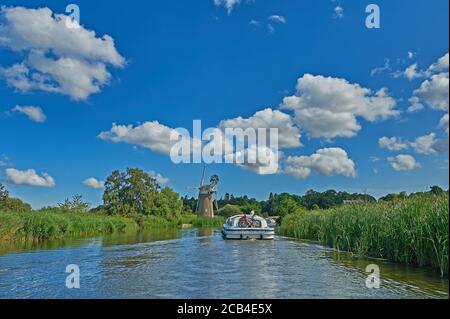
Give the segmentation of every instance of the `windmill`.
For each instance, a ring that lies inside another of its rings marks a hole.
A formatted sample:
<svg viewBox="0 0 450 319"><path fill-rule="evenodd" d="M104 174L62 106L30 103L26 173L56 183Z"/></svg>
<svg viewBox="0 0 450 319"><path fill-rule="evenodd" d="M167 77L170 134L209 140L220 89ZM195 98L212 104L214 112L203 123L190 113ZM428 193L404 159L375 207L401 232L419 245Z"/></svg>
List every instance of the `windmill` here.
<svg viewBox="0 0 450 319"><path fill-rule="evenodd" d="M210 184L204 184L204 179L206 167L204 166L200 183L198 187L199 191L196 210L197 215L203 217L214 217L214 205L218 212L217 202L215 198L217 191L217 185L219 181L219 177L216 175L212 175L210 179Z"/></svg>

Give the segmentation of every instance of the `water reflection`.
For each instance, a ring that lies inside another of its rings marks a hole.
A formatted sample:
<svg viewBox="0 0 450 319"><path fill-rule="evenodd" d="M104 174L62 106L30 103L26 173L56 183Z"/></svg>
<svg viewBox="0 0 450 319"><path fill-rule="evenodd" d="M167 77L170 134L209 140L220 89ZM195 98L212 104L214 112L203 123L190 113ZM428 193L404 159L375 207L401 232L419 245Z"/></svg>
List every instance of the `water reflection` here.
<svg viewBox="0 0 450 319"><path fill-rule="evenodd" d="M339 254L322 246L280 238L270 241L224 241L219 231L212 228L181 230L163 230L134 234L122 234L98 238L48 242L44 244L16 247L19 252L0 255L0 298L152 298L413 298L448 297L448 283L426 271L380 261L382 288L369 290L365 286L365 267L374 261L355 258L348 254ZM73 262L81 267L81 289L69 290L65 287L65 266ZM13 247L2 251L11 252Z"/></svg>

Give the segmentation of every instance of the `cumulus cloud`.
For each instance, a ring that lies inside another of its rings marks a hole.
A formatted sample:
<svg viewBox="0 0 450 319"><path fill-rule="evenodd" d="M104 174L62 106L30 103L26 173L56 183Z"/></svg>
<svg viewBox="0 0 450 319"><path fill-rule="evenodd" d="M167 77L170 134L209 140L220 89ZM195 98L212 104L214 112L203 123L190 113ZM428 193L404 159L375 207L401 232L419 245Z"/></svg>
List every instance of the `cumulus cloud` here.
<svg viewBox="0 0 450 319"><path fill-rule="evenodd" d="M55 183L54 179L46 173L42 173L42 175L37 174L34 169L30 169L23 171L11 168L7 168L6 173L7 181L13 184L18 185L26 185L44 187L54 187Z"/></svg>
<svg viewBox="0 0 450 319"><path fill-rule="evenodd" d="M238 166L245 169L252 171L260 175L264 175L275 174L279 172L279 160L282 156L282 153L277 150L271 148L266 146L259 146L254 144L243 150L233 153L224 155L225 161L234 163Z"/></svg>
<svg viewBox="0 0 450 319"><path fill-rule="evenodd" d="M424 136L417 137L414 142L410 143L416 152L420 154L430 155L434 155L444 153L448 151L448 138L439 139L434 132L429 134Z"/></svg>
<svg viewBox="0 0 450 319"><path fill-rule="evenodd" d="M37 122L43 122L46 120L46 116L43 111L40 107L30 106L21 106L17 105L10 111L14 112L18 112L24 114L31 120Z"/></svg>
<svg viewBox="0 0 450 319"><path fill-rule="evenodd" d="M425 75L424 73L419 70L418 69L418 65L416 62L405 69L404 73L403 73L406 78L411 81L415 79L424 77Z"/></svg>
<svg viewBox="0 0 450 319"><path fill-rule="evenodd" d="M298 79L297 88L297 93L293 96L289 96L284 98L281 108L294 111L296 123L313 137L324 137L328 138L341 137L353 137L358 133L361 127L356 118L361 117L368 121L375 121L381 119L387 119L398 115L399 111L395 109L396 101L391 97L385 89L374 92L357 84L353 84L344 79L306 74Z"/></svg>
<svg viewBox="0 0 450 319"><path fill-rule="evenodd" d="M411 104L408 110L412 112L423 109L425 105L433 109L448 111L449 107L449 55L448 53L442 57L435 63L430 66L427 70L422 72L427 78L426 80L422 82L419 88L414 91L412 96L409 100Z"/></svg>
<svg viewBox="0 0 450 319"><path fill-rule="evenodd" d="M413 96L410 100L411 104L410 111L411 111L423 108L424 104L433 109L445 111L449 111L449 72L432 75L430 79L425 80L418 89L413 92Z"/></svg>
<svg viewBox="0 0 450 319"><path fill-rule="evenodd" d="M415 150L417 153L422 154L436 154L437 152L435 148L434 148L437 142L436 135L435 133L431 133L428 135L417 137L415 141L411 143L411 145Z"/></svg>
<svg viewBox="0 0 450 319"><path fill-rule="evenodd" d="M448 71L449 67L449 53L446 53L443 57L439 58L437 62L431 65L428 70L430 72L439 72Z"/></svg>
<svg viewBox="0 0 450 319"><path fill-rule="evenodd" d="M354 177L356 175L354 162L349 158L347 152L340 148L326 148L318 150L315 154L309 156L290 156L286 159L285 164L284 172L295 177L304 179L310 176L311 172L314 171L322 175L329 176L338 174L341 175Z"/></svg>
<svg viewBox="0 0 450 319"><path fill-rule="evenodd" d="M85 100L92 94L100 92L102 86L107 85L112 75L108 71L107 66L122 67L126 64L125 60L117 51L113 38L107 34L100 38L94 32L78 25L77 29L66 25L68 17L62 14L55 14L48 8L31 9L20 7L1 7L0 12L0 46L8 48L25 56L24 60L9 67L4 68L0 67L0 74L9 85L22 92L38 90L66 95L75 100Z"/></svg>
<svg viewBox="0 0 450 319"><path fill-rule="evenodd" d="M388 157L388 160L392 168L397 171L407 171L415 169L421 167L420 163L417 162L413 156L409 155L400 154L395 157Z"/></svg>
<svg viewBox="0 0 450 319"><path fill-rule="evenodd" d="M154 171L150 171L149 174L150 176L154 178L159 185L164 185L168 183L169 182L169 178L162 176L161 174Z"/></svg>
<svg viewBox="0 0 450 319"><path fill-rule="evenodd" d="M228 14L230 14L235 6L239 4L241 0L214 0L214 4L217 6L222 6L226 8L228 12Z"/></svg>
<svg viewBox="0 0 450 319"><path fill-rule="evenodd" d="M179 132L174 129L161 124L157 121L150 122L145 122L142 124L134 127L133 125L120 125L113 123L112 128L108 131L102 132L97 136L103 140L108 140L117 143L124 143L141 146L162 154L169 155L172 148L175 145L176 141L171 141L171 136L172 132Z"/></svg>
<svg viewBox="0 0 450 319"><path fill-rule="evenodd" d="M385 148L392 151L397 151L401 150L406 149L410 146L399 138L395 137L387 138L389 137L381 137L378 142L381 148Z"/></svg>
<svg viewBox="0 0 450 319"><path fill-rule="evenodd" d="M292 119L289 115L279 111L268 108L257 112L252 116L248 118L239 117L221 121L219 127L224 131L226 127L231 129L240 128L244 130L248 128L256 129L261 128L267 129L274 128L278 128L278 145L282 148L293 148L302 146L300 140L301 136L299 128L294 125Z"/></svg>
<svg viewBox="0 0 450 319"><path fill-rule="evenodd" d="M104 187L104 181L100 181L93 177L90 177L83 181L83 184L89 187L96 189L103 189Z"/></svg>

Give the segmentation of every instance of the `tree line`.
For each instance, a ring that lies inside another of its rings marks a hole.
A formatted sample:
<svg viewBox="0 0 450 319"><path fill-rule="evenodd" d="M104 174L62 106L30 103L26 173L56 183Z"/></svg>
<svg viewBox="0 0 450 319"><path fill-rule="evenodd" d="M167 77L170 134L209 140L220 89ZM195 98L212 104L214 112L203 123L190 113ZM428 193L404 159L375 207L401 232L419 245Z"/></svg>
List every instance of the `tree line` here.
<svg viewBox="0 0 450 319"><path fill-rule="evenodd" d="M300 195L285 193L276 194L270 193L268 200L259 201L254 198L250 198L246 195L241 196L237 196L227 193L221 198L217 200L219 209L219 214L223 216L230 216L242 213L248 213L253 211L264 216L278 216L282 217L300 209L309 210L328 209L337 207L343 205L348 205L360 203L373 203L378 201L372 196L367 194L342 192L331 189L323 192L319 192L312 190L307 191L304 195ZM393 201L426 193L438 195L446 192L438 186L432 186L428 192L418 192L409 194L402 192L397 194L393 193L380 198L379 201ZM190 198L186 196L183 199L184 206L194 212L198 201L193 197Z"/></svg>
<svg viewBox="0 0 450 319"><path fill-rule="evenodd" d="M120 215L132 217L150 215L173 219L178 217L182 214L190 214L195 213L197 205L197 198L185 196L183 198L169 187L163 187L158 184L157 180L144 171L136 168L129 168L123 172L116 170L108 177L104 185L103 202L100 206L93 208L78 195L73 196L72 199L67 199L53 207L44 207L39 211L72 212L85 212L100 213L108 215ZM284 193L276 194L270 193L268 199L259 201L246 195L238 196L228 193L218 200L219 216L229 216L253 211L264 216L283 216L301 209L307 210L328 209L347 204L378 201L372 196L367 194L342 192L331 189L323 192L309 190L303 195ZM19 199L10 197L8 190L0 183L0 211L22 212L31 211L31 206ZM379 199L379 201L393 201L424 193L413 193L409 194L402 192L397 194L389 194ZM442 188L433 185L428 193L439 195L445 192Z"/></svg>

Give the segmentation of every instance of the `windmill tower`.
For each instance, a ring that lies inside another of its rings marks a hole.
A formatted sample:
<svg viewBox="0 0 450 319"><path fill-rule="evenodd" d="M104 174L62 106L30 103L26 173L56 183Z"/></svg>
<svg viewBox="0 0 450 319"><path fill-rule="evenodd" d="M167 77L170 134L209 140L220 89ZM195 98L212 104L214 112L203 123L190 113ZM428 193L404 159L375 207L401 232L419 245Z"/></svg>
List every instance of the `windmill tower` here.
<svg viewBox="0 0 450 319"><path fill-rule="evenodd" d="M199 190L199 194L198 196L196 212L199 217L214 217L214 205L217 209L217 203L215 200L215 195L217 191L217 184L219 180L218 176L216 175L211 176L210 180L210 184L204 184L204 176L206 167L204 167L200 184L198 188Z"/></svg>

